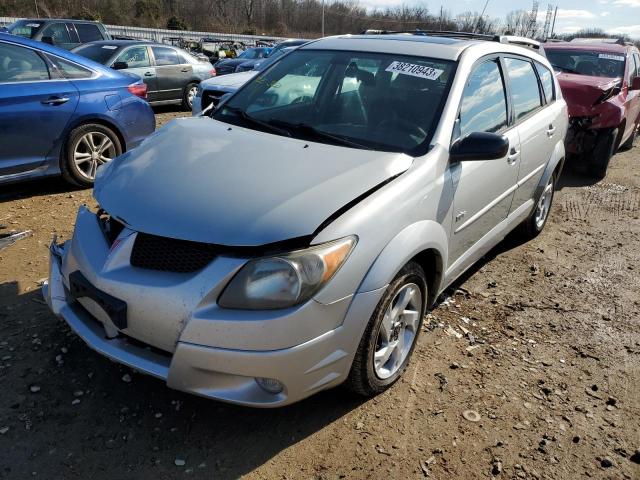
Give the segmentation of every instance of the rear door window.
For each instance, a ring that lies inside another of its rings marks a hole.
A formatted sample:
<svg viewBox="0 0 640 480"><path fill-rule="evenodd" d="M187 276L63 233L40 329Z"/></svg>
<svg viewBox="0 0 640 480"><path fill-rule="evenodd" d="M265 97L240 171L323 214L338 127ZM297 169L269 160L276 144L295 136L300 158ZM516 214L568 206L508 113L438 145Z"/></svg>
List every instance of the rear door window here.
<svg viewBox="0 0 640 480"><path fill-rule="evenodd" d="M548 103L552 102L555 98L554 95L554 87L553 74L547 67L537 62L535 64L539 75L546 101Z"/></svg>
<svg viewBox="0 0 640 480"><path fill-rule="evenodd" d="M66 24L62 23L54 23L49 25L44 29L42 33L42 37L51 37L54 45L68 44L73 43L70 35L67 28Z"/></svg>
<svg viewBox="0 0 640 480"><path fill-rule="evenodd" d="M104 39L97 25L94 24L78 23L74 25L79 36L80 42L85 43Z"/></svg>
<svg viewBox="0 0 640 480"><path fill-rule="evenodd" d="M505 62L510 84L510 88L516 120L517 121L531 114L542 105L541 100L539 83L531 62L526 60L515 58L506 58Z"/></svg>
<svg viewBox="0 0 640 480"><path fill-rule="evenodd" d="M180 64L181 62L175 50L170 48L162 47L152 47L153 52L157 66L176 65Z"/></svg>
<svg viewBox="0 0 640 480"><path fill-rule="evenodd" d="M69 79L83 79L90 78L94 75L92 71L69 61L62 59L58 57L50 57L50 58L62 74L63 77Z"/></svg>
<svg viewBox="0 0 640 480"><path fill-rule="evenodd" d="M487 61L476 67L469 77L462 99L460 113L460 133L462 137L474 132L486 132L495 133L507 126L507 104L504 83L499 65L497 60Z"/></svg>
<svg viewBox="0 0 640 480"><path fill-rule="evenodd" d="M5 43L0 43L0 83L13 83L50 80L50 74L46 62L33 50Z"/></svg>

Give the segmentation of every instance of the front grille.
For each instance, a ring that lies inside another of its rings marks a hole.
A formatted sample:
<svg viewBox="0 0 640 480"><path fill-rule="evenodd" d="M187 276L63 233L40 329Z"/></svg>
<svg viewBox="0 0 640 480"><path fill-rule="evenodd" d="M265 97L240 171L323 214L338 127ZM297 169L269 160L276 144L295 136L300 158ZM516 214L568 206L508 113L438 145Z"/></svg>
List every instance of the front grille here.
<svg viewBox="0 0 640 480"><path fill-rule="evenodd" d="M216 247L209 244L168 238L142 233L138 233L133 246L130 262L132 266L147 269L182 273L195 272L205 267L212 262L216 255Z"/></svg>
<svg viewBox="0 0 640 480"><path fill-rule="evenodd" d="M216 108L221 98L226 92L222 91L206 90L202 94L201 107L202 111L210 105L213 104L214 108Z"/></svg>

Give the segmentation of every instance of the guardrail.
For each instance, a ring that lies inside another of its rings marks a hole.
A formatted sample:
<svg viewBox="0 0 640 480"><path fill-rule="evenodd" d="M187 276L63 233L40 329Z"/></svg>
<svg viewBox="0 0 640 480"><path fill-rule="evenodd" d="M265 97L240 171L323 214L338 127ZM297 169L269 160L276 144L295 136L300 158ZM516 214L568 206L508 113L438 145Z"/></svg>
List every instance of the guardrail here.
<svg viewBox="0 0 640 480"><path fill-rule="evenodd" d="M165 43L164 38L180 38L189 41L197 41L204 37L209 37L242 42L251 43L257 40L279 41L284 40L289 37L279 37L255 35L249 35L222 33L201 31L187 31L163 29L136 27L131 26L109 25L105 25L108 32L113 35L120 35L148 40L152 40L161 43ZM21 18L15 17L0 17L0 26L5 26L14 22Z"/></svg>

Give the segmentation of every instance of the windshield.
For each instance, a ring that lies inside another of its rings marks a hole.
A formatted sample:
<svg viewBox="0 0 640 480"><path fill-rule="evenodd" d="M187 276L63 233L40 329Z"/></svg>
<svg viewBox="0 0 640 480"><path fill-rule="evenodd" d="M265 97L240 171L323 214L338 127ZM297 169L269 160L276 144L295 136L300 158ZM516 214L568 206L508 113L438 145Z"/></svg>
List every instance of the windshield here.
<svg viewBox="0 0 640 480"><path fill-rule="evenodd" d="M295 51L283 58L269 69L259 74L211 116L221 121L280 135L320 142L360 148L420 155L426 152L448 92L454 63L449 61L393 54L311 50L306 49Z"/></svg>
<svg viewBox="0 0 640 480"><path fill-rule="evenodd" d="M265 57L263 61L257 63L254 69L260 71L264 70L277 60L281 56L294 49L291 47L287 48L281 49Z"/></svg>
<svg viewBox="0 0 640 480"><path fill-rule="evenodd" d="M239 58L246 59L248 60L251 59L256 59L264 57L264 50L260 48L256 48L254 49L250 49L245 51L237 57Z"/></svg>
<svg viewBox="0 0 640 480"><path fill-rule="evenodd" d="M41 26L42 24L41 22L25 20L20 20L12 24L7 27L8 32L12 34L28 38L33 38L33 37Z"/></svg>
<svg viewBox="0 0 640 480"><path fill-rule="evenodd" d="M119 49L119 47L115 45L95 44L88 44L75 48L72 52L101 64L106 64Z"/></svg>
<svg viewBox="0 0 640 480"><path fill-rule="evenodd" d="M615 78L624 76L625 60L625 55L622 53L600 52L594 51L576 50L546 49L546 56L554 68L562 72L593 76Z"/></svg>

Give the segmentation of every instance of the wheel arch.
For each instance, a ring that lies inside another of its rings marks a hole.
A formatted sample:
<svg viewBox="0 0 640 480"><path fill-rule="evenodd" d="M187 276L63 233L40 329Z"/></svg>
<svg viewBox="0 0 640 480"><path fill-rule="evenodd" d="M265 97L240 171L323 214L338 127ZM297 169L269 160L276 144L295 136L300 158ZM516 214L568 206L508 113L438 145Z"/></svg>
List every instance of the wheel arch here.
<svg viewBox="0 0 640 480"><path fill-rule="evenodd" d="M556 175L556 179L560 177L564 164L566 155L565 152L564 142L558 142L556 145L539 181L534 192L534 205L536 204L549 180L552 175Z"/></svg>
<svg viewBox="0 0 640 480"><path fill-rule="evenodd" d="M411 261L415 261L422 267L427 278L428 293L427 304L431 305L440 292L444 274L448 249L448 238L442 225L434 221L420 221L408 226L404 229L389 242L378 256L368 271L358 291L363 292L374 290L388 285L402 268Z"/></svg>

